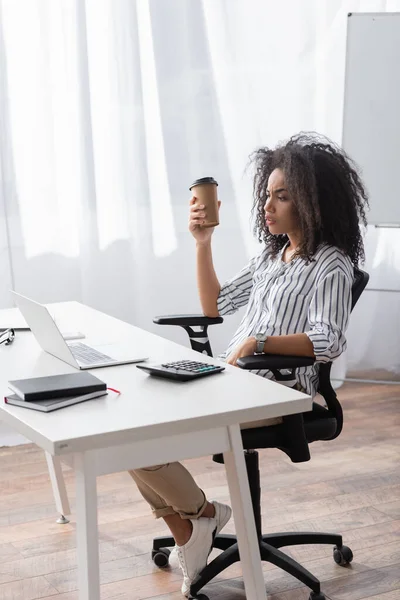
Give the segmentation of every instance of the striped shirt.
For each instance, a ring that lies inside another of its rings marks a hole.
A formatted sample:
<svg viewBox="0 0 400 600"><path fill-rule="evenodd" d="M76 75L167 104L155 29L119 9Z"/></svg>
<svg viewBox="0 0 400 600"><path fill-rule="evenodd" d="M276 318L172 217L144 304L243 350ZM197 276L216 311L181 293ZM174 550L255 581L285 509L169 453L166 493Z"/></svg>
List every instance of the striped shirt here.
<svg viewBox="0 0 400 600"><path fill-rule="evenodd" d="M297 384L309 394L313 396L317 394L319 363L332 361L340 355L346 348L345 330L347 329L351 307L351 292L353 280L353 266L349 257L335 247L322 244L317 250L312 261L307 264L307 260L297 257L287 264L282 259L285 246L273 260L267 248L254 258L234 277L223 285L220 291L217 303L219 314L223 316L236 312L240 307L247 306L244 316L225 353L219 358L226 359L236 346L246 338L259 333L264 333L269 336L276 336L299 333L306 333L313 345L316 361L312 366L297 368L294 382L284 384L293 386ZM270 379L274 379L272 372L268 370L252 371Z"/></svg>

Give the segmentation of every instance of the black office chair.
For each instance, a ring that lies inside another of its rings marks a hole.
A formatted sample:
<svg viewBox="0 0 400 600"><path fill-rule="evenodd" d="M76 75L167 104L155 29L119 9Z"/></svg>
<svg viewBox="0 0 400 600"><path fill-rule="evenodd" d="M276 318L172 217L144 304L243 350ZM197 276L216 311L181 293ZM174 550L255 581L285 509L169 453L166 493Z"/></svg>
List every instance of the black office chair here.
<svg viewBox="0 0 400 600"><path fill-rule="evenodd" d="M333 557L338 565L344 566L349 564L354 557L349 547L343 545L342 536L330 533L304 532L261 534L261 496L258 452L254 449L267 448L278 448L288 455L292 462L304 462L310 459L309 446L311 442L322 440L333 440L341 433L343 424L343 412L330 380L331 363L321 363L319 369L319 393L325 401L325 406L313 402L313 411L283 417L283 423L273 426L242 430L242 437L256 527L259 543L261 560L272 563L298 579L311 589L309 600L325 600L325 596L320 589L320 581L296 561L279 550L280 547L307 544L334 544ZM207 599L204 594L198 594L199 590L226 568L240 559L236 535L220 534L215 537L213 546L224 551L206 566L193 583L190 589L191 597ZM222 323L222 317L212 318L196 315L158 316L153 322L163 325L180 325L188 332L192 349L212 356L211 347L207 335L208 325ZM296 368L314 364L314 359L307 357L272 355L265 354L245 357L238 360L238 365L245 369L270 369L278 381L288 377L280 373L279 369L291 369L293 374ZM152 557L155 564L160 567L167 567L170 553L168 548L176 545L172 536L154 538L153 543ZM352 292L352 310L370 279L368 274L355 268ZM223 455L213 455L213 461L223 463ZM194 331L192 327L200 327L200 331Z"/></svg>

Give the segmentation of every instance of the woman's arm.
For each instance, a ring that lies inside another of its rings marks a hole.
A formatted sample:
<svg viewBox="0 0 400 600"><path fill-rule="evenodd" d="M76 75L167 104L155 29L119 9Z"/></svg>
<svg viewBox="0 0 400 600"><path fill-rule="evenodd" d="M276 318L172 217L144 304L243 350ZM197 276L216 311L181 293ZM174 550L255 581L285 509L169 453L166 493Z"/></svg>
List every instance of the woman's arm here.
<svg viewBox="0 0 400 600"><path fill-rule="evenodd" d="M298 334L294 334L275 336L269 336L265 342L263 352L269 354L291 355L298 356L315 357L314 351L314 347L306 333L299 333Z"/></svg>
<svg viewBox="0 0 400 600"><path fill-rule="evenodd" d="M301 356L314 357L313 345L306 333L294 334L268 337L264 345L264 353L271 354L275 354ZM237 359L244 357L253 355L256 351L256 341L255 337L248 337L236 347L226 360L227 363L236 366Z"/></svg>
<svg viewBox="0 0 400 600"><path fill-rule="evenodd" d="M213 227L208 228L202 227L206 219L205 206L199 203L197 198L193 197L190 201L189 222L189 230L195 239L196 243L197 284L200 301L204 315L210 317L215 317L219 316L219 311L217 306L217 302L221 287L217 278L213 265L211 245L211 240L214 229ZM220 206L220 202L218 202L218 207Z"/></svg>
<svg viewBox="0 0 400 600"><path fill-rule="evenodd" d="M211 239L209 242L196 244L197 281L198 290L200 301L204 315L210 317L216 317L220 315L217 307L217 302L221 287L215 272L213 264L211 245Z"/></svg>
<svg viewBox="0 0 400 600"><path fill-rule="evenodd" d="M331 272L319 282L309 307L308 314L309 330L305 332L313 346L317 362L331 362L345 350L347 345L345 334L348 326L351 309L352 287L352 275L345 273L341 268Z"/></svg>

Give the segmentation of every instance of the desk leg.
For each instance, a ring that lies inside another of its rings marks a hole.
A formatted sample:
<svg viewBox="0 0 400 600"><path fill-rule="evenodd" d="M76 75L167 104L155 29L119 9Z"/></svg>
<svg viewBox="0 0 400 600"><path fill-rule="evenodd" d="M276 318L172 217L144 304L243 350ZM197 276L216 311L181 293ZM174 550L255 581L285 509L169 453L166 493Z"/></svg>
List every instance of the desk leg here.
<svg viewBox="0 0 400 600"><path fill-rule="evenodd" d="M266 588L263 575L262 566L252 506L240 429L240 425L228 426L231 450L224 453L224 460L232 505L244 582L247 600L266 600Z"/></svg>
<svg viewBox="0 0 400 600"><path fill-rule="evenodd" d="M53 456L49 453L45 452L46 459L53 492L57 512L61 515L57 521L57 522L61 524L69 523L69 520L65 518L65 515L71 515L70 507L62 471L61 462L58 456Z"/></svg>
<svg viewBox="0 0 400 600"><path fill-rule="evenodd" d="M89 453L80 453L75 455L77 526L77 552L78 570L79 600L100 600L99 566L98 530L97 513L97 499L96 476L92 459Z"/></svg>

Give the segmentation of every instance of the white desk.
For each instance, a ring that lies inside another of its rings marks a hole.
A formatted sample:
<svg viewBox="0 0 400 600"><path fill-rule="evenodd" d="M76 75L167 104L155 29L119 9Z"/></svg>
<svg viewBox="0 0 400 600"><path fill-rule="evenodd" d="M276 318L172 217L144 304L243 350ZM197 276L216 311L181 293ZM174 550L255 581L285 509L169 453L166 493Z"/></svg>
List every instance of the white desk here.
<svg viewBox="0 0 400 600"><path fill-rule="evenodd" d="M311 400L308 396L231 366L222 374L186 384L151 378L131 364L94 370L95 374L122 393L118 397L113 394L48 414L11 406L0 403L0 418L40 447L53 457L59 457L76 471L78 572L80 600L100 600L96 477L104 474L223 452L239 546L247 600L260 600L266 597L244 460L239 423L311 410ZM87 342L102 344L119 341L156 362L186 358L198 359L198 354L189 349L127 324L75 302L52 305L52 313L63 330L79 330L85 333ZM7 380L26 377L71 372L73 368L42 351L29 331L20 331L12 345L1 349L0 374L1 394L7 393ZM216 360L203 355L202 360L210 362Z"/></svg>

